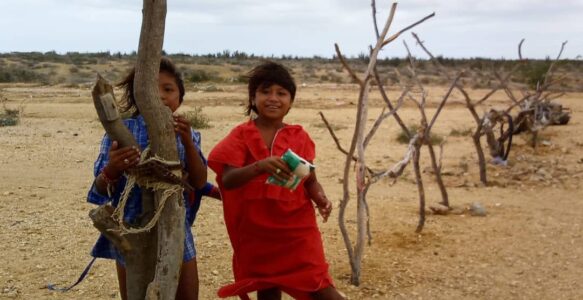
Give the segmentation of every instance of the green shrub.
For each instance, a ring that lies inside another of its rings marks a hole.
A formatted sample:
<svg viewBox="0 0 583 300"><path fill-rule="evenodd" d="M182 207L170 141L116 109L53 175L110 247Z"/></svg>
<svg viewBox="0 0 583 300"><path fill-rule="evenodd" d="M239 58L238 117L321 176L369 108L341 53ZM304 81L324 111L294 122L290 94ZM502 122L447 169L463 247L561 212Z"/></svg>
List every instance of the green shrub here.
<svg viewBox="0 0 583 300"><path fill-rule="evenodd" d="M452 136L457 137L466 136L470 136L473 134L473 130L471 128L467 128L465 129L453 129L451 130L449 135Z"/></svg>
<svg viewBox="0 0 583 300"><path fill-rule="evenodd" d="M547 60L548 61L532 61L522 69L521 73L523 82L527 84L531 89L536 89L537 85L538 84L543 82L550 66L551 62Z"/></svg>
<svg viewBox="0 0 583 300"><path fill-rule="evenodd" d="M0 127L9 126L14 126L19 124L22 110L23 110L23 106L22 105L17 109L10 109L6 107L6 103L7 99L5 98L0 94L0 104L1 102L2 106L0 109Z"/></svg>
<svg viewBox="0 0 583 300"><path fill-rule="evenodd" d="M410 138L407 136L406 132L402 130L396 137L396 141L402 144L407 144L410 142ZM430 140L431 145L437 145L441 144L444 140L443 137L437 135L431 134L430 139ZM408 128L410 133L414 136L417 132L419 127L417 125L413 125Z"/></svg>
<svg viewBox="0 0 583 300"><path fill-rule="evenodd" d="M201 107L196 107L194 110L185 112L184 114L184 118L188 120L192 128L197 129L203 129L210 128L210 122L208 116L204 114Z"/></svg>
<svg viewBox="0 0 583 300"><path fill-rule="evenodd" d="M47 76L43 74L32 71L22 68L11 67L0 70L0 83L10 83L19 82L23 83L36 82L44 82L48 80Z"/></svg>

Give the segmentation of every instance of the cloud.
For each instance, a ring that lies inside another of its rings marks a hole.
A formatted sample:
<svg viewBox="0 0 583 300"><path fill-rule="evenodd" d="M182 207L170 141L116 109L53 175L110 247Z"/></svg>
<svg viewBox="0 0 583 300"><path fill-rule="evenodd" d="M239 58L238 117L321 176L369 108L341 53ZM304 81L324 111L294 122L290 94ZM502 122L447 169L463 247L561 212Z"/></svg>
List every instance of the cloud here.
<svg viewBox="0 0 583 300"><path fill-rule="evenodd" d="M316 54L329 56L333 55L333 45L336 41L349 56L368 51L367 47L375 41L369 0L196 0L168 0L165 49L170 52L199 53L219 52L224 49L237 50L266 55L290 54L308 56ZM488 0L478 1L456 0L441 1L429 0L410 0L400 2L391 33L434 11L438 15L414 29L430 43L435 51L446 56L467 57L475 56L498 57L515 57L515 44L523 37L527 38L525 53L539 58L552 55L563 40L571 39L564 54L574 58L583 47L583 26L578 26L583 8L583 0ZM0 36L0 52L12 51L53 50L62 51L132 51L136 49L141 20L141 0L2 0L0 4L0 26L7 29ZM379 26L386 21L392 1L376 0ZM398 41L382 52L388 56L404 55L402 43ZM411 39L408 32L402 38Z"/></svg>

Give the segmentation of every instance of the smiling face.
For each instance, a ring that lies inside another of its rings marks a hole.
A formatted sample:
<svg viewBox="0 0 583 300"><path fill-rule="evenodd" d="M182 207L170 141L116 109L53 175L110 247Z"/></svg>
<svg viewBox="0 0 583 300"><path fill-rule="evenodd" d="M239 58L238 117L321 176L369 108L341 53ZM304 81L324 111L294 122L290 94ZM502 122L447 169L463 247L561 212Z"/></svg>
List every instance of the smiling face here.
<svg viewBox="0 0 583 300"><path fill-rule="evenodd" d="M259 118L263 118L267 120L280 121L285 117L292 105L292 99L291 94L288 90L277 84L273 84L269 86L261 86L256 90L254 99L253 100Z"/></svg>
<svg viewBox="0 0 583 300"><path fill-rule="evenodd" d="M159 85L159 91L162 102L174 112L179 107L181 102L180 99L180 93L178 85L174 76L167 72L163 71L159 73L158 81Z"/></svg>

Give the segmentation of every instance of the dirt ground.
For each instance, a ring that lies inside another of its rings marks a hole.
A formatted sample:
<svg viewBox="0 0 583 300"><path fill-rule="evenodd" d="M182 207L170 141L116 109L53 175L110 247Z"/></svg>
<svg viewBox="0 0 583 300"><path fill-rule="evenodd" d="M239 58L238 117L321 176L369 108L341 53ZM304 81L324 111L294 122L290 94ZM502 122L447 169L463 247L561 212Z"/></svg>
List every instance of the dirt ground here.
<svg viewBox="0 0 583 300"><path fill-rule="evenodd" d="M347 253L337 222L338 204L342 194L341 181L343 158L316 112L323 111L334 126L342 143L347 147L351 137L354 120L357 89L348 85L300 86L297 101L286 122L304 125L317 144L317 170L319 178L336 207L329 222L320 224L331 273L339 289L351 299L583 299L583 189L583 142L581 117L583 109L583 94L568 94L560 100L574 112L569 125L545 129L543 143L536 151L527 146L527 139L517 136L508 167L487 166L492 185L487 187L479 186L477 160L470 136L448 136L452 129L462 130L472 128L473 120L456 93L439 118L434 131L447 137L443 162L444 177L451 203L462 213L445 216L429 215L423 233L416 234L418 198L411 165L395 184L387 180L373 185L368 196L371 213L372 244L365 249L362 271L362 284L358 287L349 285L350 271ZM92 105L89 88L18 86L2 86L9 107L16 107L24 101L24 113L20 126L0 127L0 266L0 298L25 299L119 299L113 261L98 260L83 283L66 293L48 291L45 287L49 282L64 285L74 282L90 259L89 252L98 235L87 215L92 206L85 201L87 191L92 181L92 167L103 131ZM232 280L230 265L231 251L222 219L221 202L211 199L204 200L193 230L196 234L202 299L216 299L216 289ZM234 125L243 121L244 86L225 86L214 92L187 92L185 106L202 106L213 128L202 130L204 153L208 152ZM379 170L392 166L405 152L406 146L394 141L399 130L394 120L387 120L371 142L366 158L371 168ZM428 205L441 201L439 191L430 173L424 174ZM472 217L465 209L475 201L486 207L487 217ZM407 123L417 122L418 113L415 107L406 105L400 112ZM347 225L354 241L355 225L355 199L348 208ZM429 112L432 113L446 87L432 87ZM373 122L380 111L380 100L374 95L368 121ZM499 94L489 105L502 107L504 96ZM422 151L422 169L429 167L427 151ZM209 180L214 180L214 174L209 170ZM477 96L487 91L472 91ZM391 91L393 98L400 91Z"/></svg>

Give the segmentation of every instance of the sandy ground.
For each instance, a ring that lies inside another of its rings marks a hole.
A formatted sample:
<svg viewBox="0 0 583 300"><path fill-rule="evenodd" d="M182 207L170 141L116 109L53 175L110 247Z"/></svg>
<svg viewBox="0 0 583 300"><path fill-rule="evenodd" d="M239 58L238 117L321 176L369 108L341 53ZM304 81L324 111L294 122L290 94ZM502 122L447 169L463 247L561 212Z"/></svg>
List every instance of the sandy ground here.
<svg viewBox="0 0 583 300"><path fill-rule="evenodd" d="M573 110L573 117L568 126L548 128L544 135L547 142L535 151L526 145L526 139L517 136L509 167L488 166L492 186L479 186L477 160L469 137L448 137L444 157L444 177L452 204L463 213L445 216L429 215L423 233L416 234L418 199L411 165L397 182L381 181L371 188L368 197L371 213L372 244L365 249L362 271L362 284L358 287L349 285L350 271L347 253L337 223L337 209L329 222L321 225L330 271L339 289L352 299L583 299L583 238L582 234L583 212L583 140L581 119L583 94L568 94L561 101ZM27 86L2 86L12 108L25 100L24 115L20 126L0 128L0 265L0 298L27 299L119 299L113 261L98 260L84 282L67 293L52 292L45 289L46 283L67 284L74 282L90 259L89 252L98 235L87 215L92 206L84 201L92 179L92 167L103 131L94 111L88 89L51 88ZM321 109L335 126L342 142L346 147L351 138L357 92L354 87L330 85L300 88L298 100L286 121L302 124L316 141L318 176L337 208L342 193L341 183L343 159L316 113ZM205 199L193 230L196 234L202 299L215 299L218 287L231 281L230 260L231 251L222 219L221 203L212 199ZM243 121L244 86L226 86L221 93L191 92L187 94L186 106L201 105L211 120L212 128L202 130L204 153L208 152L235 124ZM404 154L406 146L394 141L399 129L394 120L388 120L380 129L369 147L367 159L371 167L378 170L392 166ZM436 125L435 133L448 136L452 129L467 129L473 126L469 113L461 104L459 95L454 95ZM440 201L439 191L430 173L426 172L424 177L428 204ZM463 210L473 202L480 202L487 210L487 217L473 217ZM355 231L354 198L347 212L347 224L353 240ZM400 113L409 124L418 119L417 109L407 105ZM430 114L444 91L444 87L431 88ZM380 111L380 101L375 95L369 117L371 123ZM422 154L422 168L428 167L428 156L426 150ZM503 106L500 95L489 104ZM477 95L485 91L473 91Z"/></svg>

